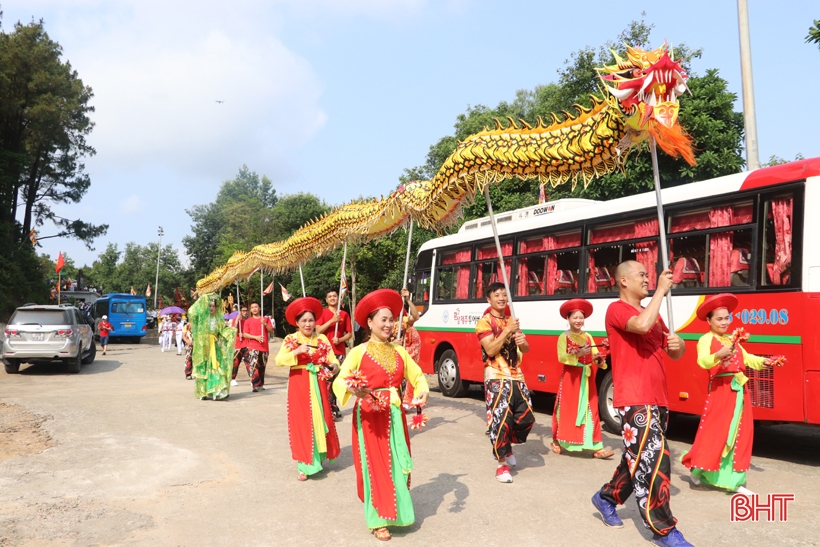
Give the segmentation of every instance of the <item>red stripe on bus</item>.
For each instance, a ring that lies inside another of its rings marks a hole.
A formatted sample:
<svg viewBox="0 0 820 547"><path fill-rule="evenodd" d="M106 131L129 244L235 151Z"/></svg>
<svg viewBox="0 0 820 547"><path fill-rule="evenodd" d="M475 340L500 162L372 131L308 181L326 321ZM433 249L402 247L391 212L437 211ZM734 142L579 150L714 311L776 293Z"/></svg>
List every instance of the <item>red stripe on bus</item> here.
<svg viewBox="0 0 820 547"><path fill-rule="evenodd" d="M749 174L741 185L741 190L748 190L760 188L783 183L796 181L815 176L820 176L820 158L809 158L811 159L802 160L756 170Z"/></svg>

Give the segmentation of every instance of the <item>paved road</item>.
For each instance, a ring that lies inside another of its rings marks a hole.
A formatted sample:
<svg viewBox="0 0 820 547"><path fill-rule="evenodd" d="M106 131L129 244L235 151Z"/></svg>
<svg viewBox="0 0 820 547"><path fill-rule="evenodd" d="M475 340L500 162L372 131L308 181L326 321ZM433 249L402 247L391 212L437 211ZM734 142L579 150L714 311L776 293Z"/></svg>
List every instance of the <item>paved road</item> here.
<svg viewBox="0 0 820 547"><path fill-rule="evenodd" d="M169 546L256 545L377 545L366 529L361 505L356 496L350 444L350 409L339 424L342 455L314 480L298 483L287 439L284 371L269 366L266 392L252 393L244 370L228 401L199 401L193 397L193 383L184 379L181 356L160 352L156 345L111 345L108 353L75 375L65 374L60 365L25 367L19 375L0 375L0 545L45 546L132 545ZM415 465L411 487L418 522L395 535L392 544L412 546L453 545L604 545L613 547L649 544L633 501L619 511L626 525L621 531L605 528L589 503L590 496L610 477L617 463L549 453L551 397L536 398L537 421L529 441L516 449L519 466L511 485L497 483L485 428L480 390L462 399L447 399L434 392L429 407L430 425L411 439ZM749 486L759 493L794 493L786 522L730 523L729 495L690 488L681 464L673 464L672 507L683 533L696 545L817 545L820 537L820 474L818 470L820 435L816 428L787 425L758 429ZM698 422L690 417L675 417L671 424L671 448L675 462L689 445ZM618 447L618 439L607 435L608 445Z"/></svg>

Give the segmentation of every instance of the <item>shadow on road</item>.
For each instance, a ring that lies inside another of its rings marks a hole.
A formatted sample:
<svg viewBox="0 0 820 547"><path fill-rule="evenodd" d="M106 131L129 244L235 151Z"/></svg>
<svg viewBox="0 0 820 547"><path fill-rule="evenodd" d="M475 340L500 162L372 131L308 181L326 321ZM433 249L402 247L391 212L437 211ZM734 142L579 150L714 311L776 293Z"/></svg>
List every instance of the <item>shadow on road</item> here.
<svg viewBox="0 0 820 547"><path fill-rule="evenodd" d="M469 488L458 480L466 474L452 474L442 473L423 485L412 486L411 490L413 499L416 519L415 523L405 531L411 533L418 530L426 518L437 514L446 496L452 492L455 498L445 510L449 513L460 513L466 508L466 500L470 494ZM402 535L402 530L394 530L395 535Z"/></svg>
<svg viewBox="0 0 820 547"><path fill-rule="evenodd" d="M60 361L53 361L48 363L42 363L22 365L19 372L20 376L46 376L69 375L75 375L66 371L66 365ZM118 360L113 359L97 358L93 363L81 366L81 375L96 374L101 373L110 372L118 368L123 364Z"/></svg>

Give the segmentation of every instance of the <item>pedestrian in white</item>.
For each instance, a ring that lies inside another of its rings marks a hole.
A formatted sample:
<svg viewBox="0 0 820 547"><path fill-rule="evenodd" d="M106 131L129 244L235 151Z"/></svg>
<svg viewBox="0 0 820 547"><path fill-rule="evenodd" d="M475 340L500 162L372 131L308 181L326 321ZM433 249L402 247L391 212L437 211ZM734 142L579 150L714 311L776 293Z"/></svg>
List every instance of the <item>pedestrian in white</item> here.
<svg viewBox="0 0 820 547"><path fill-rule="evenodd" d="M161 341L162 345L162 351L170 350L172 343L172 337L174 330L175 324L171 320L170 316L165 316L162 325L162 337Z"/></svg>
<svg viewBox="0 0 820 547"><path fill-rule="evenodd" d="M175 334L177 351L177 355L182 355L183 345L182 340L185 321L181 320L175 323Z"/></svg>

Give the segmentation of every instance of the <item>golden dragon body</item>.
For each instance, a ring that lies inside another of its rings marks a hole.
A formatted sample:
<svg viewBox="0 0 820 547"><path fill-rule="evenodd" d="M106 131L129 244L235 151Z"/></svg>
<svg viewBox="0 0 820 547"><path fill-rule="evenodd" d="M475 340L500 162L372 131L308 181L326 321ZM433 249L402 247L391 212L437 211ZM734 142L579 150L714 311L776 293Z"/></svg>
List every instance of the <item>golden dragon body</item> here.
<svg viewBox="0 0 820 547"><path fill-rule="evenodd" d="M540 118L535 126L522 121L518 125L511 118L506 126L497 120L495 128L482 131L460 142L432 179L404 184L386 198L349 203L308 223L284 241L256 246L247 253L237 252L223 265L197 283L199 294L217 291L240 277L246 277L259 270L276 273L289 270L350 240L368 240L390 232L411 219L423 226L438 229L456 221L462 203L490 184L511 177L527 179L537 178L553 187L567 182L589 184L594 178L613 171L622 165L632 147L652 136L668 154L683 156L689 163L694 163L690 142L677 121L678 106L677 97L685 91L686 74L677 62L673 61L665 45L652 51L628 48L625 60L616 55L616 64L599 69L609 95L606 99L593 97L590 109L575 104L577 115L565 114L564 120L552 115L551 123L545 125Z"/></svg>

